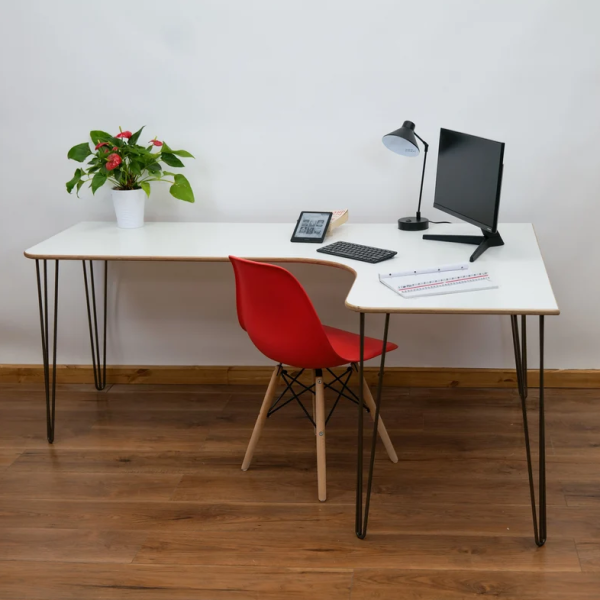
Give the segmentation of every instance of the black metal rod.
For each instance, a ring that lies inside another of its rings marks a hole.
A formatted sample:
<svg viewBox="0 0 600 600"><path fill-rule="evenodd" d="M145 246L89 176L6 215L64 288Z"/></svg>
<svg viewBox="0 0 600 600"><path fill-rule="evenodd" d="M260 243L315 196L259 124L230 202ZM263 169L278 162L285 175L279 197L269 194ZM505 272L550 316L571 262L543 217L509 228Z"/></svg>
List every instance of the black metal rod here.
<svg viewBox="0 0 600 600"><path fill-rule="evenodd" d="M297 397L293 396L287 400L283 403L276 407L271 408L268 413L267 417L269 417L276 412L283 408L287 405L295 400L297 400Z"/></svg>
<svg viewBox="0 0 600 600"><path fill-rule="evenodd" d="M545 418L544 359L545 331L544 332L545 319L543 315L539 316L539 329L540 345L539 352L540 356L539 377L539 485L540 507L540 533L536 542L537 546L542 546L546 542L547 536L546 497L546 477L545 462L546 458L545 443Z"/></svg>
<svg viewBox="0 0 600 600"><path fill-rule="evenodd" d="M428 150L428 145L425 144L423 165L421 182L420 187L418 207L417 214L417 220L420 220L421 214L421 208L422 194L424 183L426 165Z"/></svg>
<svg viewBox="0 0 600 600"><path fill-rule="evenodd" d="M356 503L355 524L355 533L360 539L364 539L362 522L363 470L363 407L364 401L362 379L363 381L364 358L365 314L360 312L360 342L359 357L360 355L359 370L360 384L359 388L358 417L357 463Z"/></svg>
<svg viewBox="0 0 600 600"><path fill-rule="evenodd" d="M540 315L540 326L539 330L540 342L539 401L539 451L538 470L539 512L536 506L535 489L527 410L527 350L526 317L522 315L521 328L521 340L519 334L517 316L512 314L511 319L519 395L521 402L529 484L534 535L536 546L543 546L547 537L546 498L545 451L545 422L544 399L544 316Z"/></svg>
<svg viewBox="0 0 600 600"><path fill-rule="evenodd" d="M285 395L291 388L295 379L291 378L285 370L281 370L281 375L285 382L286 382L286 386L277 399L273 403L270 408L267 417L268 417L274 412L276 412L276 408L278 404L282 399ZM286 377L290 377L292 380L290 383ZM297 375L299 376L304 370L303 370ZM282 365L279 365L280 370Z"/></svg>
<svg viewBox="0 0 600 600"><path fill-rule="evenodd" d="M331 389L337 393L341 393L341 396L352 402L356 405L358 402L358 397L352 397L356 395L348 388L344 389L347 391L341 391L337 388L330 385L324 384L325 389ZM367 413L371 411L365 404L364 409ZM347 392L353 393L351 396L345 393Z"/></svg>
<svg viewBox="0 0 600 600"><path fill-rule="evenodd" d="M103 376L104 388L106 385L107 380L106 375L106 369L107 347L106 341L107 339L107 304L108 306L107 297L107 289L108 261L104 261L104 295L103 299L104 303L103 335Z"/></svg>
<svg viewBox="0 0 600 600"><path fill-rule="evenodd" d="M54 439L55 406L56 392L56 370L57 348L57 335L58 313L59 266L59 261L55 259L55 282L54 305L54 320L53 343L53 357L52 380L52 425L51 432L52 442Z"/></svg>
<svg viewBox="0 0 600 600"><path fill-rule="evenodd" d="M521 315L521 326L522 348L522 352L521 356L522 362L522 366L521 371L523 379L522 384L522 391L526 399L528 395L528 378L527 343L527 336L526 319L526 315Z"/></svg>
<svg viewBox="0 0 600 600"><path fill-rule="evenodd" d="M374 466L377 442L378 426L380 416L381 400L384 375L390 314L386 313L384 328L383 344L380 364L378 384L376 398L376 406L373 424L373 433L371 443L371 451L368 474L364 516L362 519L362 527L360 533L356 533L358 538L365 539L367 532L370 503ZM363 390L363 380L361 375L361 384L360 389Z"/></svg>
<svg viewBox="0 0 600 600"><path fill-rule="evenodd" d="M102 389L103 385L102 384L101 374L100 370L101 366L100 345L98 333L98 327L97 312L96 299L95 280L93 268L93 261L90 260L89 263L91 284L92 296L93 316L95 336L96 356L96 365L98 369L96 384L96 389Z"/></svg>
<svg viewBox="0 0 600 600"><path fill-rule="evenodd" d="M306 387L297 380L301 375L303 371L302 369L295 377L290 376L284 371L282 372L282 376L287 385L287 389L292 393L292 397L282 404L276 407L275 408L275 403L268 412L268 416L279 410L295 399L300 405L305 414L314 426L316 426L313 420L298 397L304 394L311 391L311 389ZM294 382L305 388L298 395L293 388ZM275 402L279 402L281 397Z"/></svg>
<svg viewBox="0 0 600 600"><path fill-rule="evenodd" d="M305 414L305 415L313 425L315 427L316 427L316 423L315 422L303 404L297 396L296 400Z"/></svg>
<svg viewBox="0 0 600 600"><path fill-rule="evenodd" d="M48 292L47 260L43 260L43 277L40 270L39 259L36 259L36 269L41 336L44 373L46 412L46 430L48 443L53 443L55 429L56 387L56 372L58 305L59 273L59 261L55 259L54 290L52 358L52 375L50 375L50 354Z"/></svg>
<svg viewBox="0 0 600 600"><path fill-rule="evenodd" d="M326 369L333 378L332 381L328 382L327 386L331 386L334 384L339 382L342 383L342 378L346 376L348 372L352 372L352 368L350 365L344 372L337 376L333 372L332 370L328 368Z"/></svg>
<svg viewBox="0 0 600 600"><path fill-rule="evenodd" d="M98 322L95 280L93 266L93 261L89 260L89 284L85 260L82 260L88 320L95 388L100 391L106 388L106 356L107 348L106 344L107 332L107 282L108 262L104 260L104 271L103 310L103 330L102 355L100 348L100 338L98 328ZM90 287L91 289L91 303L90 300Z"/></svg>
<svg viewBox="0 0 600 600"><path fill-rule="evenodd" d="M513 345L515 357L515 364L517 379L518 392L521 399L524 395L524 391L522 385L523 384L522 367L521 348L519 340L519 336L517 316L515 315L511 315L511 324L513 340Z"/></svg>
<svg viewBox="0 0 600 600"><path fill-rule="evenodd" d="M50 390L49 360L49 332L48 305L48 296L47 273L47 262L48 261L44 260L44 314L46 349L46 361L45 384L48 390L47 398L49 398Z"/></svg>
<svg viewBox="0 0 600 600"><path fill-rule="evenodd" d="M335 401L326 419L325 424L327 425L340 399L345 395L344 391L347 387L348 382L352 374L352 367L346 371L347 375L345 381L340 378L335 379L342 384L342 389L338 390L331 385L327 386L336 391L338 395L337 396Z"/></svg>

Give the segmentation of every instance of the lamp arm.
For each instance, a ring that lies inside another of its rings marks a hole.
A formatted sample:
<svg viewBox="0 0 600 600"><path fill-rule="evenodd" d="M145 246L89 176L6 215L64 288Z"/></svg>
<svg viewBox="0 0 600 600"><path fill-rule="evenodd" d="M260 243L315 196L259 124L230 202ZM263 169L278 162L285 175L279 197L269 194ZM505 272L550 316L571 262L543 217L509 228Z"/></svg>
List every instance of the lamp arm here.
<svg viewBox="0 0 600 600"><path fill-rule="evenodd" d="M417 138L423 143L425 150L425 152L427 152L429 147L429 144L422 139L416 132L413 132L416 138Z"/></svg>
<svg viewBox="0 0 600 600"><path fill-rule="evenodd" d="M421 213L420 211L421 207L422 193L423 189L425 172L426 164L428 149L429 145L425 142L417 135L418 139L424 144L424 157L422 174L422 178L420 187L419 200L417 214L417 221L421 220Z"/></svg>

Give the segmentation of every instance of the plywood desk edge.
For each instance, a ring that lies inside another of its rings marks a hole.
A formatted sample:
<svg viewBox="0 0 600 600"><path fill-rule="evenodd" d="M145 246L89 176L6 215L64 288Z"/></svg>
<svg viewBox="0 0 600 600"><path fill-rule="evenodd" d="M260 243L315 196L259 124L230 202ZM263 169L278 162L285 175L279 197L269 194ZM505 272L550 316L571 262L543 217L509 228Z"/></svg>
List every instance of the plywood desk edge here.
<svg viewBox="0 0 600 600"><path fill-rule="evenodd" d="M345 307L355 312L376 313L437 314L463 314L502 315L560 315L560 309L546 310L524 311L517 309L503 309L499 310L419 308L405 307L389 307L367 308L352 304L345 300ZM227 257L170 257L106 256L96 255L92 256L84 255L37 255L24 252L25 258L44 260L91 260L124 262L128 261L143 262L230 262ZM348 265L330 260L323 260L306 258L278 257L244 256L244 258L261 262L290 263L296 263L313 264L338 268L354 274L353 286L357 279L357 272ZM352 285L347 295L349 296L352 290Z"/></svg>
<svg viewBox="0 0 600 600"><path fill-rule="evenodd" d="M347 299L350 295L358 277L357 271L347 264L336 262L333 256L329 258L287 257L241 256L246 259L264 262L310 264L339 268L353 274L354 280L345 300L346 308L355 312L374 313L383 314L387 313L404 314L450 314L513 315L559 315L560 311L550 280L548 281L556 309L538 309L534 310L512 309L474 309L452 308L445 309L403 306L370 308L350 303ZM228 257L222 256L134 256L94 255L58 254L54 255L30 253L27 249L23 254L27 259L44 260L88 260L126 262L130 261L139 262L229 262ZM540 258L544 262L534 225L529 223L534 234Z"/></svg>

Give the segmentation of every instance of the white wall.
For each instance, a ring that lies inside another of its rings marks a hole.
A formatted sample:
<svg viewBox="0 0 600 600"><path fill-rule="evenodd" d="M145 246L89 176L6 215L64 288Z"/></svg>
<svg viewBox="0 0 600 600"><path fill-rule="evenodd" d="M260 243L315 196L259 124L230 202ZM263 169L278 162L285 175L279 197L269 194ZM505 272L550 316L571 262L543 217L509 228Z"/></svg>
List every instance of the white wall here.
<svg viewBox="0 0 600 600"><path fill-rule="evenodd" d="M172 199L165 188L155 187L147 211L149 220L293 222L301 209L349 207L353 222L390 222L414 211L422 163L397 157L383 146L380 138L409 118L432 147L424 194L424 213L433 219L445 216L432 208L439 127L447 127L506 142L501 222L534 222L563 316L547 319L547 366L558 368L600 368L599 282L593 275L600 256L598 237L600 166L600 4L594 0L505 0L496 3L477 0L168 0L104 0L100 2L24 0L3 5L0 27L1 94L0 363L40 363L41 359L33 262L22 257L23 249L81 220L113 220L108 188L78 199L63 188L77 165L65 159L69 147L86 140L88 130L147 127L147 140L155 135L196 155L185 172L195 188L197 202L193 206ZM228 265L121 264L111 270L111 296L119 300L110 317L109 364L265 364L236 323L232 272ZM402 317L394 317L391 338L402 343L389 365L506 367L512 364L509 322L498 317ZM61 273L59 363L90 363L80 263L64 264ZM327 323L357 329L359 317L342 309L351 276L343 271L307 266L294 268ZM369 317L369 332L379 334L381 319Z"/></svg>

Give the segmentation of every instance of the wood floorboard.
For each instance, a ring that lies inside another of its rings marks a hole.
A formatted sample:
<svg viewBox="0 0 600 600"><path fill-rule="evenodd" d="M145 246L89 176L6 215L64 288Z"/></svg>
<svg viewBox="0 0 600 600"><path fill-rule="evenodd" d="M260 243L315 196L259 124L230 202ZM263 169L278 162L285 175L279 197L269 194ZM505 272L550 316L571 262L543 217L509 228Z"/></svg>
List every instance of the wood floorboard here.
<svg viewBox="0 0 600 600"><path fill-rule="evenodd" d="M472 600L476 598L498 598L504 600L597 600L600 587L600 574L532 572L526 573L452 571L377 569L357 569L354 574L351 600Z"/></svg>
<svg viewBox="0 0 600 600"><path fill-rule="evenodd" d="M341 531L352 526L354 517L354 504L314 503L202 502L101 499L37 499L0 497L0 527L68 528L83 529L87 528L137 530L160 532L220 531L224 533L254 531L268 524L281 524L283 529L292 530L300 524L310 523L314 527ZM493 511L486 505L435 503L395 503L375 503L370 516L370 530L375 533L398 533L414 535L427 535L472 536L481 535L515 537L528 537L531 533L531 515L526 505L511 505L496 507ZM578 542L600 542L600 508L549 506L548 521L552 538L574 539Z"/></svg>
<svg viewBox="0 0 600 600"><path fill-rule="evenodd" d="M548 543L541 549L534 545L519 398L515 389L437 388L385 388L382 413L401 461L391 464L380 445L376 459L369 533L363 542L354 536L356 405L341 402L327 429L328 501L318 503L314 430L296 405L281 410L268 421L249 471L241 472L241 463L264 393L264 386L162 385L114 385L102 393L87 385L59 385L55 444L46 443L43 387L38 384L0 384L0 599L5 600L147 600L346 599L459 600L477 597L496 597L505 600L597 600L600 596L600 408L599 390L549 390L546 396L547 438ZM537 456L537 390L531 390L528 403L534 460ZM370 439L371 419L365 414L366 441ZM331 406L335 397L328 393L327 404Z"/></svg>
<svg viewBox="0 0 600 600"><path fill-rule="evenodd" d="M201 537L193 533L150 533L133 561L137 563L176 564L215 564L227 566L251 565L264 566L288 566L292 560L298 567L347 567L359 565L365 567L417 569L421 568L461 570L545 571L552 564L552 571L581 571L575 543L569 539L555 539L548 542L543 549L532 551L530 537L463 536L387 534L371 533L367 544L356 538L352 528L346 527L336 531L314 527L309 523L297 526L292 532L288 527L266 526L251 532L239 532L225 536L218 532L204 532Z"/></svg>
<svg viewBox="0 0 600 600"><path fill-rule="evenodd" d="M374 471L373 502L410 503L416 506L420 502L431 502L477 504L529 504L526 462L501 463L496 470L494 465L487 471L486 461L438 461L431 473L425 470L430 461L401 461L396 464L379 460ZM197 474L184 474L172 500L185 500L219 502L248 500L255 502L313 502L315 493L316 463L314 456L306 460L279 467L262 464L258 458L245 474L239 471L239 464L214 466L208 466ZM328 463L328 502L353 504L355 496L355 468L351 461L339 462L334 456ZM547 483L548 504L566 505L560 482L551 481Z"/></svg>
<svg viewBox="0 0 600 600"><path fill-rule="evenodd" d="M353 573L351 569L319 569L209 566L113 564L51 564L43 562L0 562L0 578L2 582L3 600L256 600L349 600Z"/></svg>
<svg viewBox="0 0 600 600"><path fill-rule="evenodd" d="M0 469L3 469L11 465L20 457L22 453L17 451L17 452L8 450L6 451L0 451Z"/></svg>
<svg viewBox="0 0 600 600"><path fill-rule="evenodd" d="M9 528L0 530L0 561L5 560L68 562L91 562L130 563L147 536L145 532L134 531L55 529Z"/></svg>
<svg viewBox="0 0 600 600"><path fill-rule="evenodd" d="M580 561L581 567L584 572L596 572L600 573L600 543L594 542L581 542L576 545Z"/></svg>
<svg viewBox="0 0 600 600"><path fill-rule="evenodd" d="M5 498L78 499L87 499L168 500L173 494L181 478L180 474L137 474L135 478L128 474L120 473L110 474L68 473L56 472L36 473L34 478L28 472L13 471L9 468L0 475L0 497Z"/></svg>

